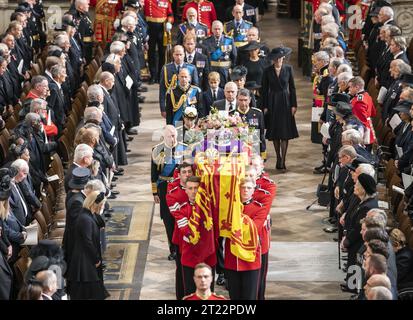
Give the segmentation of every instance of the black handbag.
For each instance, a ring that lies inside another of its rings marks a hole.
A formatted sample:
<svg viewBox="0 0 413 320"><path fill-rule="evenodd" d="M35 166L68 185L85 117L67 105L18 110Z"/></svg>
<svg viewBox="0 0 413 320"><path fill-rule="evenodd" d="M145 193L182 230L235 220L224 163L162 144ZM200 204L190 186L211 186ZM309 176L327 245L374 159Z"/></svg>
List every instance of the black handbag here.
<svg viewBox="0 0 413 320"><path fill-rule="evenodd" d="M317 189L316 195L318 199L318 204L321 206L328 206L330 202L331 198L331 194L328 185L324 184L328 172L326 172L321 183L322 184L318 184Z"/></svg>

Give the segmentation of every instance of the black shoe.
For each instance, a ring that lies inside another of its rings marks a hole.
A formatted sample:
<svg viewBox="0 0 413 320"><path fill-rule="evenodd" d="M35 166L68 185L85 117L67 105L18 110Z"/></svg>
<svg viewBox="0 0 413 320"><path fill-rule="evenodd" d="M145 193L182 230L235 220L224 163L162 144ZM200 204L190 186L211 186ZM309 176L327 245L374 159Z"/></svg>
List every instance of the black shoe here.
<svg viewBox="0 0 413 320"><path fill-rule="evenodd" d="M144 103L146 98L142 96L141 96L139 97L138 98L138 102L140 103Z"/></svg>
<svg viewBox="0 0 413 320"><path fill-rule="evenodd" d="M318 171L324 168L325 166L326 165L322 164L319 166L314 168L314 170L317 170Z"/></svg>
<svg viewBox="0 0 413 320"><path fill-rule="evenodd" d="M126 149L126 152L129 153L131 152L131 149Z"/></svg>
<svg viewBox="0 0 413 320"><path fill-rule="evenodd" d="M168 260L171 261L172 261L176 259L176 252L174 252L170 253L170 255L168 256Z"/></svg>
<svg viewBox="0 0 413 320"><path fill-rule="evenodd" d="M317 169L316 167L313 171L313 174L324 174L328 172L328 171L327 169L323 167L322 169Z"/></svg>
<svg viewBox="0 0 413 320"><path fill-rule="evenodd" d="M112 194L107 198L110 199L115 199L118 197L116 195Z"/></svg>
<svg viewBox="0 0 413 320"><path fill-rule="evenodd" d="M112 214L108 212L104 212L104 217L109 218L113 217L112 216Z"/></svg>
<svg viewBox="0 0 413 320"><path fill-rule="evenodd" d="M327 233L334 233L338 231L338 228L336 227L327 227L323 228L323 231Z"/></svg>
<svg viewBox="0 0 413 320"><path fill-rule="evenodd" d="M111 189L116 187L118 185L115 183L111 183L110 187Z"/></svg>
<svg viewBox="0 0 413 320"><path fill-rule="evenodd" d="M128 136L126 140L126 141L131 142L129 141L133 141L134 137L130 136Z"/></svg>
<svg viewBox="0 0 413 320"><path fill-rule="evenodd" d="M117 181L118 179L115 175L113 178L112 176L112 181Z"/></svg>
<svg viewBox="0 0 413 320"><path fill-rule="evenodd" d="M138 92L147 92L148 91L148 87L144 86L140 86L138 89Z"/></svg>
<svg viewBox="0 0 413 320"><path fill-rule="evenodd" d="M333 225L337 224L337 219L333 217L331 218L330 219L329 217L328 222Z"/></svg>
<svg viewBox="0 0 413 320"><path fill-rule="evenodd" d="M334 242L338 242L338 238L335 238L334 236L333 240Z"/></svg>
<svg viewBox="0 0 413 320"><path fill-rule="evenodd" d="M221 286L225 285L225 281L226 283L225 279L224 274L218 274L218 277L216 281L216 284Z"/></svg>
<svg viewBox="0 0 413 320"><path fill-rule="evenodd" d="M348 284L342 283L340 284L340 288L343 292L347 292L357 294L357 290L355 289L351 289L346 285Z"/></svg>
<svg viewBox="0 0 413 320"><path fill-rule="evenodd" d="M115 190L111 190L111 194L115 195L119 195L121 193L119 191Z"/></svg>
<svg viewBox="0 0 413 320"><path fill-rule="evenodd" d="M113 208L109 208L104 211L106 211L110 213L114 212L114 209Z"/></svg>
<svg viewBox="0 0 413 320"><path fill-rule="evenodd" d="M114 173L115 176L123 176L124 174L124 172L116 171Z"/></svg>
<svg viewBox="0 0 413 320"><path fill-rule="evenodd" d="M130 128L126 130L126 133L129 135L137 135L138 133L138 131L136 129Z"/></svg>
<svg viewBox="0 0 413 320"><path fill-rule="evenodd" d="M116 170L118 172L124 172L124 168L117 167Z"/></svg>

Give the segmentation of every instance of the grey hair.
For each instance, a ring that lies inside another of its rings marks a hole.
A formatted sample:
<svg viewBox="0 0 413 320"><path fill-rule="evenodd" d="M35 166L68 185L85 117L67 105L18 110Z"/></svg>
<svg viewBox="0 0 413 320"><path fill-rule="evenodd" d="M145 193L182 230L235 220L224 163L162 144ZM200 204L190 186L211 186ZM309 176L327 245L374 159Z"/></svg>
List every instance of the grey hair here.
<svg viewBox="0 0 413 320"><path fill-rule="evenodd" d="M26 114L24 122L27 124L31 124L32 122L38 120L36 121L40 121L41 119L40 115L39 114L30 112L31 113Z"/></svg>
<svg viewBox="0 0 413 320"><path fill-rule="evenodd" d="M107 56L106 61L107 62L111 64L115 64L116 62L120 60L120 56L119 56L116 54L112 53Z"/></svg>
<svg viewBox="0 0 413 320"><path fill-rule="evenodd" d="M345 73L351 74L351 78L346 81L349 81L353 76L352 70L351 66L345 63L341 64L337 70L337 72L338 74Z"/></svg>
<svg viewBox="0 0 413 320"><path fill-rule="evenodd" d="M52 66L50 70L51 76L52 74L53 79L57 78L66 68L63 65L57 64L53 66Z"/></svg>
<svg viewBox="0 0 413 320"><path fill-rule="evenodd" d="M110 79L114 78L113 74L107 71L105 71L100 74L99 81L102 83L108 79Z"/></svg>
<svg viewBox="0 0 413 320"><path fill-rule="evenodd" d="M333 16L331 15L324 15L326 16L322 16L321 21L321 25L325 25L331 23L335 23L335 20Z"/></svg>
<svg viewBox="0 0 413 320"><path fill-rule="evenodd" d="M400 75L405 74L411 73L412 69L411 66L402 60L400 59L395 59L397 60L393 60L392 63L395 63L397 67L399 70Z"/></svg>
<svg viewBox="0 0 413 320"><path fill-rule="evenodd" d="M79 144L76 148L74 152L74 161L77 162L83 159L84 157L89 156L93 156L94 150L93 152L93 148L86 144Z"/></svg>
<svg viewBox="0 0 413 320"><path fill-rule="evenodd" d="M342 132L342 140L345 141L351 142L353 145L357 145L363 142L363 138L358 130L354 129L349 129Z"/></svg>
<svg viewBox="0 0 413 320"><path fill-rule="evenodd" d="M238 96L242 96L250 98L251 94L250 96L250 91L247 89L243 88L238 91Z"/></svg>
<svg viewBox="0 0 413 320"><path fill-rule="evenodd" d="M213 20L212 27L213 29L214 27L214 26L218 24L223 28L223 23L221 21L217 20L215 20L214 22Z"/></svg>
<svg viewBox="0 0 413 320"><path fill-rule="evenodd" d="M375 171L374 167L370 164L364 163L358 165L358 169L360 170L360 174L363 173L369 175L374 178L375 176Z"/></svg>
<svg viewBox="0 0 413 320"><path fill-rule="evenodd" d="M391 40L403 51L405 51L407 47L407 45L406 38L402 36L394 36Z"/></svg>
<svg viewBox="0 0 413 320"><path fill-rule="evenodd" d="M67 34L61 34L57 36L54 40L55 44L61 48L63 45L64 47L64 43L69 40L69 38Z"/></svg>
<svg viewBox="0 0 413 320"><path fill-rule="evenodd" d="M353 159L357 157L357 154L355 148L353 146L349 146L345 145L347 146L342 146L338 152L339 155L346 155Z"/></svg>
<svg viewBox="0 0 413 320"><path fill-rule="evenodd" d="M50 290L51 289L55 286L57 285L57 277L55 273L51 270L43 270L36 275L36 279L40 281L43 288L46 289L46 288Z"/></svg>
<svg viewBox="0 0 413 320"><path fill-rule="evenodd" d="M100 110L96 107L89 107L85 109L84 114L84 121L87 122L91 120L97 120L102 118L102 111Z"/></svg>
<svg viewBox="0 0 413 320"><path fill-rule="evenodd" d="M38 76L34 76L31 81L31 87L34 88L39 84L42 82L46 80L47 82L47 78L46 77L41 75L36 75Z"/></svg>
<svg viewBox="0 0 413 320"><path fill-rule="evenodd" d="M384 224L386 227L387 225L387 214L384 210L377 208L373 208L367 212L367 217L369 214L369 213L373 214L375 216L379 216L385 221Z"/></svg>
<svg viewBox="0 0 413 320"><path fill-rule="evenodd" d="M318 61L323 61L327 63L328 63L330 58L327 52L323 51L319 51L314 54L314 58Z"/></svg>
<svg viewBox="0 0 413 320"><path fill-rule="evenodd" d="M321 27L322 33L326 33L327 34L331 37L336 38L338 37L338 26L334 23L330 23L325 25L324 25Z"/></svg>
<svg viewBox="0 0 413 320"><path fill-rule="evenodd" d="M121 24L124 28L125 27L131 24L136 25L136 19L130 15L126 16L121 20Z"/></svg>
<svg viewBox="0 0 413 320"><path fill-rule="evenodd" d="M106 188L104 184L101 180L97 179L93 179L88 181L84 188L86 190L102 192L106 192Z"/></svg>
<svg viewBox="0 0 413 320"><path fill-rule="evenodd" d="M102 88L98 85L90 85L87 91L88 102L96 101L100 101L99 97L100 98L103 97L104 93Z"/></svg>
<svg viewBox="0 0 413 320"><path fill-rule="evenodd" d="M365 226L376 227L383 229L385 229L387 225L387 219L386 219L381 215L375 215L371 216L364 218L364 223L367 225Z"/></svg>
<svg viewBox="0 0 413 320"><path fill-rule="evenodd" d="M338 83L342 82L344 81L347 85L348 83L353 77L354 76L350 73L346 72L343 72L338 74L337 79ZM343 65L340 65L338 69L341 69L339 68Z"/></svg>
<svg viewBox="0 0 413 320"><path fill-rule="evenodd" d="M27 169L27 171L29 170L29 166L27 162L25 160L21 159L16 159L11 165L11 167L17 169L19 172L24 169Z"/></svg>
<svg viewBox="0 0 413 320"><path fill-rule="evenodd" d="M125 44L123 42L119 41L114 41L110 46L110 53L114 54L118 54L123 50L125 49Z"/></svg>
<svg viewBox="0 0 413 320"><path fill-rule="evenodd" d="M386 6L383 7L379 10L383 12L381 13L391 18L392 20L394 17L394 9L393 11L392 7Z"/></svg>
<svg viewBox="0 0 413 320"><path fill-rule="evenodd" d="M40 109L42 109L41 108L46 102L47 101L40 98L34 98L30 103L30 112L36 113L35 112Z"/></svg>
<svg viewBox="0 0 413 320"><path fill-rule="evenodd" d="M226 83L224 87L224 90L230 87L234 87L236 90L237 92L238 90L238 88L235 82L231 81L230 81Z"/></svg>
<svg viewBox="0 0 413 320"><path fill-rule="evenodd" d="M369 300L393 300L392 292L390 290L383 286L378 286L376 287L370 288L369 291L368 296Z"/></svg>

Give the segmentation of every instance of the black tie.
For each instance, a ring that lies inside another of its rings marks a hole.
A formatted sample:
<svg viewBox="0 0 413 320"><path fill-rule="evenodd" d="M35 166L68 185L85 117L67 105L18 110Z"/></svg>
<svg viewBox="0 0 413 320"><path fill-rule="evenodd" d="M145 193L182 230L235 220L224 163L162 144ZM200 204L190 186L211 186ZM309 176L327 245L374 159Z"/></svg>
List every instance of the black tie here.
<svg viewBox="0 0 413 320"><path fill-rule="evenodd" d="M177 73L179 74L181 66L179 64L177 67Z"/></svg>
<svg viewBox="0 0 413 320"><path fill-rule="evenodd" d="M213 101L216 101L217 97L216 94L216 90L213 90Z"/></svg>
<svg viewBox="0 0 413 320"><path fill-rule="evenodd" d="M187 60L189 64L192 64L193 60L193 56L191 55L189 55Z"/></svg>
<svg viewBox="0 0 413 320"><path fill-rule="evenodd" d="M234 103L230 102L230 106L229 111L232 111L233 109L233 104Z"/></svg>

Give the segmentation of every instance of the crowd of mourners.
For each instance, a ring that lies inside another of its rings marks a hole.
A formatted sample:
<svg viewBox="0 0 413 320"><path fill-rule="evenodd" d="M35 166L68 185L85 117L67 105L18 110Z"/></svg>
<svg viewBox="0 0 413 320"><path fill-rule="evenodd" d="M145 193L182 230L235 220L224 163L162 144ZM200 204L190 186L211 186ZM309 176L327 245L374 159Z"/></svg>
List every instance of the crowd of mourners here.
<svg viewBox="0 0 413 320"><path fill-rule="evenodd" d="M323 0L314 14L313 29L314 52L313 57L314 80L313 85L313 112L319 116L312 119L312 142L322 144L322 164L314 169L314 174L324 174L323 185L318 195L329 208L329 217L324 220L332 226L324 228L324 232L337 233L335 240L339 242L339 248L343 269L346 273L345 281L340 285L343 291L355 293L351 299L397 299L410 291L413 285L413 264L409 180L411 172L413 146L411 121L413 116L413 76L407 50L408 45L400 27L396 23L392 6L388 1L370 1L362 31L361 39L351 38L346 43L343 32L345 28L335 5ZM399 187L404 196L394 191L393 185Z"/></svg>

